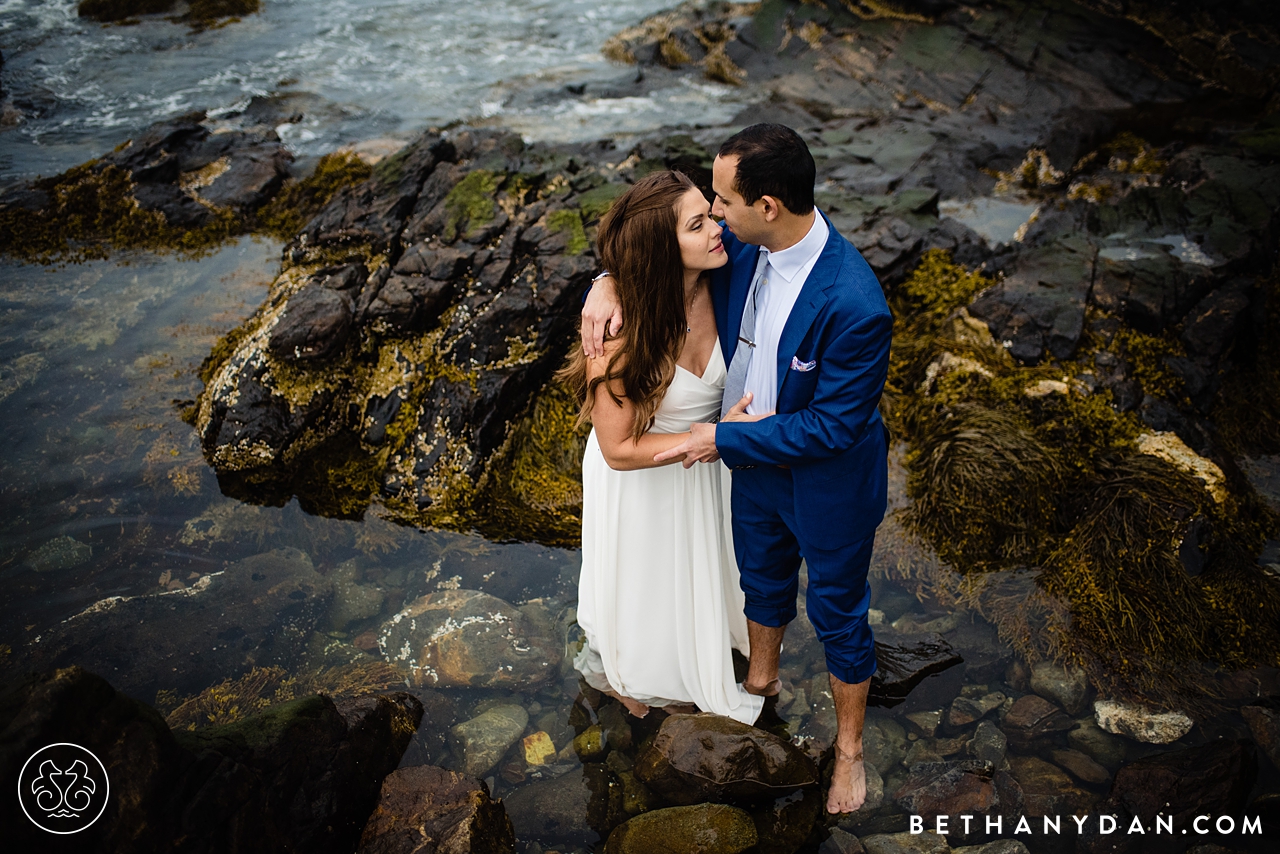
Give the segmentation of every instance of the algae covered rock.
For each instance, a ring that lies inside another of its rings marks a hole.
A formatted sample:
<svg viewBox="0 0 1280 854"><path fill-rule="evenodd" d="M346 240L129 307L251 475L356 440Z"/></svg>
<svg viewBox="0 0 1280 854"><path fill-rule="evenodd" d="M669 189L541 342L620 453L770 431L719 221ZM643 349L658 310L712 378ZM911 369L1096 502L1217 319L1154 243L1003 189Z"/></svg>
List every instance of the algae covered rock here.
<svg viewBox="0 0 1280 854"><path fill-rule="evenodd" d="M466 772L473 777L482 777L496 764L523 733L528 723L528 714L522 707L514 705L502 705L491 708L474 718L456 725L452 729L452 733L458 744Z"/></svg>
<svg viewBox="0 0 1280 854"><path fill-rule="evenodd" d="M429 687L490 687L533 688L555 675L562 657L562 645L554 638L545 636L542 629L517 608L493 596L475 590L445 590L416 599L385 623L378 634L379 647L388 661L407 670L414 683Z"/></svg>
<svg viewBox="0 0 1280 854"><path fill-rule="evenodd" d="M675 854L738 854L752 848L758 841L756 828L748 814L741 809L721 804L702 804L694 806L673 807L645 813L628 820L610 833L604 854L648 854L659 851Z"/></svg>
<svg viewBox="0 0 1280 854"><path fill-rule="evenodd" d="M396 770L383 780L379 803L363 829L357 854L513 854L515 847L514 833L502 805L491 798L484 783L454 772L431 766L417 766Z"/></svg>
<svg viewBox="0 0 1280 854"><path fill-rule="evenodd" d="M637 758L635 769L636 776L662 796L677 804L689 804L704 800L776 798L800 788L816 786L819 780L818 772L811 759L791 743L762 730L716 714L671 715L666 719L647 749Z"/></svg>
<svg viewBox="0 0 1280 854"><path fill-rule="evenodd" d="M92 547L71 537L64 535L48 541L36 549L23 560L23 565L37 572L45 572L71 568L88 562L92 556Z"/></svg>

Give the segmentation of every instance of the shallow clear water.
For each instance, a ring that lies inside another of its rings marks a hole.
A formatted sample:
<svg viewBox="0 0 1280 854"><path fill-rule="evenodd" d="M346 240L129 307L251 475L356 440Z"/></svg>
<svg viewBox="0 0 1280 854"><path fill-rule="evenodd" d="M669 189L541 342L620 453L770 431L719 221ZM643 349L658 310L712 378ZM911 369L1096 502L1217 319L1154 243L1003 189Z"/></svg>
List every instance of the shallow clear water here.
<svg viewBox="0 0 1280 854"><path fill-rule="evenodd" d="M599 52L605 39L670 4L667 0L643 0L622 4L585 0L481 0L473 3L415 0L266 0L260 12L228 26L197 33L157 16L131 26L104 26L75 16L76 0L0 0L0 46L5 56L3 88L23 117L16 126L0 130L0 179L53 174L109 150L152 122L194 110L206 110L214 117L232 117L255 96L281 96L302 120L279 125L280 136L301 154L321 154L347 143L384 135L407 136L433 124L480 118L506 122L532 138L560 140L651 129L668 124L725 122L737 111L745 95L730 87L707 83L679 83L640 97L614 96L590 89L574 93L563 87L634 77L634 71L610 64ZM537 103L507 108L513 97L534 88L549 90Z"/></svg>

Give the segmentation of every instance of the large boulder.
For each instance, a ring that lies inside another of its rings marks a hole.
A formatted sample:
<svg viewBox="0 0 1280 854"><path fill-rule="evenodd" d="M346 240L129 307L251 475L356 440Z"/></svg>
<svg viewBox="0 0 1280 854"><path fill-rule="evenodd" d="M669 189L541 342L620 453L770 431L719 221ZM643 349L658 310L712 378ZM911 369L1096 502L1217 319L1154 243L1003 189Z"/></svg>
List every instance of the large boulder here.
<svg viewBox="0 0 1280 854"><path fill-rule="evenodd" d="M608 838L610 831L624 819L622 788L611 771L601 763L587 763L579 768L550 779L542 779L518 788L503 800L518 838L524 841L535 841L545 846L565 844L587 846Z"/></svg>
<svg viewBox="0 0 1280 854"><path fill-rule="evenodd" d="M663 723L647 749L636 758L635 775L656 792L675 804L690 804L705 800L738 799L772 799L801 788L816 786L819 781L818 770L811 759L796 746L770 733L722 716L707 714L671 715Z"/></svg>
<svg viewBox="0 0 1280 854"><path fill-rule="evenodd" d="M383 655L393 664L407 669L414 683L430 687L484 687L529 688L538 686L556 674L562 657L562 645L517 608L493 596L475 590L446 590L420 597L387 621L378 632L378 643Z"/></svg>
<svg viewBox="0 0 1280 854"><path fill-rule="evenodd" d="M515 854L515 840L511 824L502 805L491 798L484 783L457 773L432 766L415 766L394 771L383 780L379 803L363 829L358 854Z"/></svg>
<svg viewBox="0 0 1280 854"><path fill-rule="evenodd" d="M422 716L422 705L405 693L335 701L321 695L303 698L223 726L173 733L156 711L121 694L103 679L77 667L28 676L0 696L0 767L12 780L35 750L54 742L72 742L90 750L103 762L110 782L112 808L76 838L89 850L124 852L176 850L198 854L233 854L267 850L303 850L339 854L354 850L384 778L394 770ZM20 815L16 798L0 812L12 844L25 851L48 845L48 835Z"/></svg>

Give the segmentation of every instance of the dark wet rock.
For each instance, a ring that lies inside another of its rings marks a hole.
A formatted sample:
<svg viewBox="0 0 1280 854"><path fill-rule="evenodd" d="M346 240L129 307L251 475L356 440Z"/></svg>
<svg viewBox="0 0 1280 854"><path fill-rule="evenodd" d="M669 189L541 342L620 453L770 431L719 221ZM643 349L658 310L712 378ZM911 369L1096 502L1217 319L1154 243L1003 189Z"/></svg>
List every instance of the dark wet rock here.
<svg viewBox="0 0 1280 854"><path fill-rule="evenodd" d="M1038 364L1046 350L1055 358L1068 358L1073 355L1083 331L1085 312L1092 284L1096 247L1084 236L1070 235L1021 253L1007 270L1004 280L983 292L969 307L970 314L986 321L995 339L1005 343L1011 355L1026 364Z"/></svg>
<svg viewBox="0 0 1280 854"><path fill-rule="evenodd" d="M561 644L554 638L545 636L542 629L517 608L497 598L475 590L444 590L414 600L380 628L378 640L383 656L394 665L406 668L413 682L430 687L489 687L532 688L557 674L562 655Z"/></svg>
<svg viewBox="0 0 1280 854"><path fill-rule="evenodd" d="M466 773L474 777L483 777L492 769L524 732L529 720L528 713L520 706L507 704L493 707L474 718L455 725L451 731L457 743Z"/></svg>
<svg viewBox="0 0 1280 854"><path fill-rule="evenodd" d="M1212 292L1194 306L1187 316L1181 336L1182 341L1191 355L1217 359L1235 343L1237 336L1243 325L1252 301L1252 295L1248 283L1236 281Z"/></svg>
<svg viewBox="0 0 1280 854"><path fill-rule="evenodd" d="M867 720L864 725L863 738L864 755L869 763L881 769L888 769L898 765L906 751L907 739L902 726L892 719L878 718Z"/></svg>
<svg viewBox="0 0 1280 854"><path fill-rule="evenodd" d="M636 816L619 826L610 834L604 854L644 854L659 851L675 854L738 854L752 848L758 840L756 829L749 815L741 809L721 804L702 804L693 806L673 807Z"/></svg>
<svg viewBox="0 0 1280 854"><path fill-rule="evenodd" d="M891 795L901 808L911 814L924 816L928 825L936 815L983 814L998 810L1001 805L993 776L995 770L985 762L967 760L920 763L912 767L906 781Z"/></svg>
<svg viewBox="0 0 1280 854"><path fill-rule="evenodd" d="M866 854L949 854L951 849L945 836L927 832L914 834L907 832L869 835L859 839Z"/></svg>
<svg viewBox="0 0 1280 854"><path fill-rule="evenodd" d="M1012 755L1008 757L1011 772L1022 790L1027 813L1034 817L1072 814L1085 809L1091 799L1088 793L1076 786L1070 776L1053 764L1037 757Z"/></svg>
<svg viewBox="0 0 1280 854"><path fill-rule="evenodd" d="M969 751L978 760L988 762L994 767L999 767L1005 758L1007 746L1007 738L997 725L990 721L981 721L975 729L973 737L969 745Z"/></svg>
<svg viewBox="0 0 1280 854"><path fill-rule="evenodd" d="M815 786L819 783L818 771L811 759L792 744L772 734L722 716L699 714L670 716L665 720L648 748L637 757L635 772L638 778L660 795L677 804L689 804L704 800L733 799L772 799L800 788Z"/></svg>
<svg viewBox="0 0 1280 854"><path fill-rule="evenodd" d="M1100 786L1110 781L1110 775L1107 770L1082 752L1072 749L1066 750L1054 750L1051 755L1054 763L1064 769L1081 782L1093 786Z"/></svg>
<svg viewBox="0 0 1280 854"><path fill-rule="evenodd" d="M1075 724L1059 707L1036 695L1027 695L1018 699L1001 722L1001 728L1008 738L1011 745L1021 748L1028 748L1057 733L1071 729Z"/></svg>
<svg viewBox="0 0 1280 854"><path fill-rule="evenodd" d="M492 799L484 783L432 765L397 769L384 779L378 804L363 830L357 854L506 854L515 851L514 832L502 805Z"/></svg>
<svg viewBox="0 0 1280 854"><path fill-rule="evenodd" d="M341 349L346 342L353 322L352 299L344 293L313 283L305 286L290 300L287 308L271 333L269 347L272 354L287 361L321 359Z"/></svg>
<svg viewBox="0 0 1280 854"><path fill-rule="evenodd" d="M1091 706L1092 692L1085 673L1077 668L1060 665L1052 662L1043 661L1032 664L1030 686L1035 693L1059 706L1069 715L1078 716Z"/></svg>
<svg viewBox="0 0 1280 854"><path fill-rule="evenodd" d="M607 839L611 830L625 818L622 788L612 774L603 764L590 763L552 779L536 781L518 788L504 799L504 804L513 824L517 838L547 844L591 845L600 840Z"/></svg>
<svg viewBox="0 0 1280 854"><path fill-rule="evenodd" d="M1155 333L1176 321L1210 289L1214 283L1210 270L1186 265L1166 252L1150 252L1148 257L1131 260L1113 260L1099 256L1097 280L1093 292L1094 302L1103 309L1121 316L1131 325L1143 331Z"/></svg>
<svg viewBox="0 0 1280 854"><path fill-rule="evenodd" d="M940 635L933 633L910 634L881 629L876 635L877 672L873 675L867 704L891 707L901 702L925 679L961 664L963 660Z"/></svg>
<svg viewBox="0 0 1280 854"><path fill-rule="evenodd" d="M1116 813L1119 827L1126 828L1136 816L1147 828L1152 827L1157 814L1173 820L1174 835L1192 831L1191 824L1197 815L1237 815L1244 806L1257 774L1257 764L1253 745L1246 741L1220 740L1196 747L1159 754L1126 765L1116 773L1108 799L1099 807L1099 811ZM1116 850L1113 840L1099 834L1095 825L1081 837L1081 848L1091 852ZM1130 840L1121 840L1130 844L1118 850L1138 850Z"/></svg>
<svg viewBox="0 0 1280 854"><path fill-rule="evenodd" d="M756 850L761 854L795 854L808 839L825 808L825 800L819 788L807 788L779 798L774 803L752 809L751 818L755 825L759 841ZM883 799L883 786L881 782L879 796ZM872 795L869 778L868 799Z"/></svg>
<svg viewBox="0 0 1280 854"><path fill-rule="evenodd" d="M821 845L818 850L819 854L864 854L865 850L858 838L854 834L837 827L829 831L830 835Z"/></svg>
<svg viewBox="0 0 1280 854"><path fill-rule="evenodd" d="M187 588L145 595L104 599L46 632L30 651L33 666L54 667L73 662L109 675L125 690L140 696L152 696L162 688L190 695L229 677L239 676L256 666L290 666L300 658L312 633L327 610L332 593L330 581L316 572L307 554L288 547L247 558L200 579Z"/></svg>
<svg viewBox="0 0 1280 854"><path fill-rule="evenodd" d="M385 776L394 770L422 713L422 706L405 693L339 701L316 695L280 705L235 723L191 732L172 733L156 711L119 693L104 680L77 667L29 676L6 692L0 702L0 764L12 778L37 746L67 740L87 747L103 760L111 782L113 808L78 838L88 849L118 851L176 850L211 853L293 849L332 853L353 851ZM47 836L29 822L5 815L10 843L30 851L47 844ZM28 832L45 836L24 846Z"/></svg>
<svg viewBox="0 0 1280 854"><path fill-rule="evenodd" d="M1241 711L1259 748L1275 767L1280 768L1280 714L1274 709L1261 706L1245 706Z"/></svg>

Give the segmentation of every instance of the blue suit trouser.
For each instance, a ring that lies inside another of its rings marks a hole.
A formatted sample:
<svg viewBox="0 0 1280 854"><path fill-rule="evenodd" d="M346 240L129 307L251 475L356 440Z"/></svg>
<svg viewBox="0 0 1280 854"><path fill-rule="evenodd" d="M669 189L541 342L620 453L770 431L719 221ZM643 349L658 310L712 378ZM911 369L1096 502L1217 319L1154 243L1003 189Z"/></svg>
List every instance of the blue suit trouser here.
<svg viewBox="0 0 1280 854"><path fill-rule="evenodd" d="M808 566L806 605L808 616L823 646L828 671L845 683L856 684L868 679L876 670L874 638L868 619L870 596L868 573L875 535L831 551L808 546L796 533L794 484L790 470L768 465L733 470L731 505L734 543L747 619L768 627L787 626L796 616L799 573L802 557Z"/></svg>

